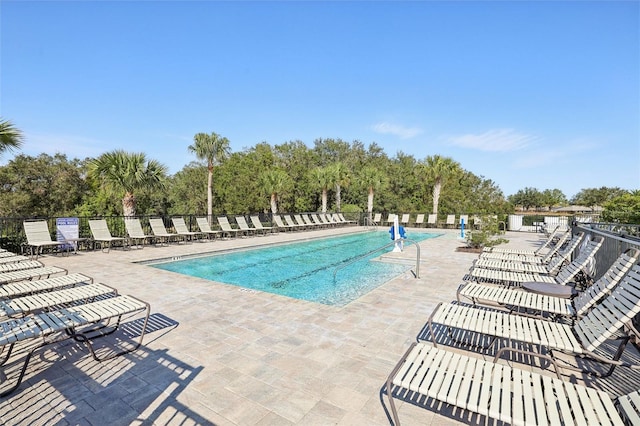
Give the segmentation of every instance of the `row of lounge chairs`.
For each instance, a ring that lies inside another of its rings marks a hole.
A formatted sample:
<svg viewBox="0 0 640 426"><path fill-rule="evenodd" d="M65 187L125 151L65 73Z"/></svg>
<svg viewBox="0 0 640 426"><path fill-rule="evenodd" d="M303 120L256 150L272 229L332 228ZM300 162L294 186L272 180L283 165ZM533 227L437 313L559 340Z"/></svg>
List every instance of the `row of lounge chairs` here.
<svg viewBox="0 0 640 426"><path fill-rule="evenodd" d="M38 261L26 260L21 256L2 250L3 265L21 265L0 271L0 365L2 369L0 383L0 398L16 390L22 382L30 360L40 349L71 339L85 345L96 361L103 361L135 350L142 344L150 313L150 305L132 296L119 294L116 288L95 282L92 278L80 273L68 273L67 269L44 265ZM96 349L93 343L99 338L115 332L123 322L134 318L141 319L140 333L136 341L128 342L118 339L117 347Z"/></svg>
<svg viewBox="0 0 640 426"><path fill-rule="evenodd" d="M274 215L274 226L265 226L257 215L250 216L251 226L244 216L235 216L235 224L231 224L226 216L216 217L217 225L215 229L206 217L196 217L197 230L190 230L183 217L171 217L171 223L173 230L168 230L162 218L150 218L149 223L152 233L146 234L139 218L125 218L124 222L127 235L123 237L112 236L105 219L88 220L93 243L107 253L115 243L125 248L131 246L139 247L152 242L159 244L167 244L171 242L186 242L198 239L228 238L241 236L262 235L280 231L314 229L354 224L358 222L346 220L342 214L297 214L295 215ZM45 248L63 248L66 242L52 240L46 220L24 221L24 228L31 257L36 259Z"/></svg>
<svg viewBox="0 0 640 426"><path fill-rule="evenodd" d="M570 277L576 278L575 268L585 274L603 242L598 238L587 239L581 234L569 238L551 234L544 247L555 252L545 263L532 263L546 255L543 251L513 251L489 249L481 254L472 269L481 268L498 272L509 270L519 273L523 265L551 265L567 251L574 255L564 258L557 272L550 270L531 272L532 276L555 277L547 292L530 292L522 289L527 283L497 275L488 282L481 282L471 273L459 288L456 302L439 304L430 316L426 325L389 375L383 391L387 395L394 424L400 424L394 400L421 401L421 405L434 406L428 399L438 401L508 424L640 424L640 392L636 390L613 399L605 392L586 385L573 383L563 378L564 370L575 371L598 377L610 375L616 366L638 369L639 365L621 359L627 344L640 340L640 332L634 327L633 320L640 312L640 252L636 249L629 249L620 255L597 281L581 291L553 291L573 285ZM493 260L489 266L478 266L485 255L500 253L509 256L504 260ZM543 371L533 372L530 366L553 367L555 378ZM620 343L605 348L604 343L616 340ZM540 360L524 367L514 364ZM493 355L493 360L482 358L478 354ZM506 354L511 365L505 365L502 356ZM454 351L442 344L457 346L458 350ZM520 256L521 266L513 259Z"/></svg>
<svg viewBox="0 0 640 426"><path fill-rule="evenodd" d="M374 223L379 225L381 224L392 225L397 217L399 224L404 226L423 227L423 226L432 227L441 227L454 228L461 227L462 223L464 223L466 227L470 225L469 220L469 215L463 214L459 215L451 214L447 215L445 221L438 221L438 214L417 214L414 220L412 220L411 214L405 214L399 215L391 213L383 220L382 213L375 213L372 219ZM474 227L479 228L482 224L482 220L480 216L474 215L472 217Z"/></svg>

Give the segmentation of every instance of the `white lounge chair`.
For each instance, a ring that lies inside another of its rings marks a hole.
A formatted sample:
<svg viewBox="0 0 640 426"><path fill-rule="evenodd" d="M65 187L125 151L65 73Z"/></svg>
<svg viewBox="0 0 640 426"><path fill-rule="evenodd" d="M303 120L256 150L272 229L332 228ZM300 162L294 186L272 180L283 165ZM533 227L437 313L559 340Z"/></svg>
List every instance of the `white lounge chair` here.
<svg viewBox="0 0 640 426"><path fill-rule="evenodd" d="M610 293L632 267L640 258L640 252L632 248L622 253L603 275L593 284L580 293L574 299L529 292L491 284L471 282L459 286L456 296L459 303L462 297L470 300L474 304L500 306L512 312L528 315L534 315L552 319L561 316L577 318L582 316L604 297Z"/></svg>
<svg viewBox="0 0 640 426"><path fill-rule="evenodd" d="M35 351L47 346L58 343L66 339L72 339L85 343L95 360L102 361L130 352L138 348L141 344L146 331L150 310L149 304L131 296L117 296L90 303L70 306L56 310L34 314L18 319L11 319L0 323L0 346L10 353L15 344L21 342L30 342L37 343L28 351L19 373L15 384L1 393L0 397L8 395L19 387L29 362ZM123 349L100 356L95 352L92 340L116 330L123 319L142 313L144 317L137 342ZM110 321L108 329L101 327L97 329L96 325L104 321Z"/></svg>
<svg viewBox="0 0 640 426"><path fill-rule="evenodd" d="M4 284L19 281L48 278L52 275L63 274L67 275L68 271L66 269L55 266L42 266L44 267L32 268L23 270L6 272L0 273L0 284Z"/></svg>
<svg viewBox="0 0 640 426"><path fill-rule="evenodd" d="M29 248L31 257L37 259L45 247L50 247L54 249L59 249L65 243L52 240L47 222L43 220L38 221L24 221L23 225Z"/></svg>
<svg viewBox="0 0 640 426"><path fill-rule="evenodd" d="M93 238L94 243L99 243L102 251L104 252L106 247L106 252L109 252L113 242L120 242L125 250L126 246L126 239L122 237L116 237L112 236L108 227L107 223L105 219L93 219L88 221L89 225Z"/></svg>
<svg viewBox="0 0 640 426"><path fill-rule="evenodd" d="M427 220L427 225L431 227L437 227L437 214L429 214Z"/></svg>
<svg viewBox="0 0 640 426"><path fill-rule="evenodd" d="M225 234L230 237L233 236L233 237L237 237L238 233L243 234L244 234L244 231L232 227L229 222L226 216L221 216L217 218L217 219L222 231L223 238Z"/></svg>
<svg viewBox="0 0 640 426"><path fill-rule="evenodd" d="M497 344L502 339L524 343L537 348L540 352L507 346L497 351L495 356L496 360L505 352L516 352L549 360L558 368L558 362L562 362L563 368L585 372L598 376L608 376L617 365L627 365L619 361L625 347L633 333L625 333L624 329L635 330L631 323L640 310L640 265L635 264L608 296L594 306L572 326L562 323L533 318L487 309L453 304L439 304L429 318L427 326L430 336L436 336L434 323L461 331L457 336L469 333L492 337ZM555 356L555 351L598 362L609 366L608 372L588 371L585 363L575 366ZM604 342L614 338L621 341L611 358L597 352ZM436 338L431 340L437 346ZM418 340L423 340L422 333Z"/></svg>
<svg viewBox="0 0 640 426"><path fill-rule="evenodd" d="M264 236L267 232L271 232L273 231L273 227L263 225L258 216L252 215L254 216L250 216L250 219L256 230L261 231Z"/></svg>
<svg viewBox="0 0 640 426"><path fill-rule="evenodd" d="M488 423L504 423L516 425L585 425L590 424L623 426L624 422L616 408L616 404L606 392L534 372L435 347L424 343L413 343L394 368L387 380L385 390L391 410L394 426L401 424L393 399L406 397L418 401L430 398L496 420ZM617 406L631 424L637 424L640 399L636 391L618 398Z"/></svg>
<svg viewBox="0 0 640 426"><path fill-rule="evenodd" d="M424 223L425 215L426 214L417 214L415 223L414 224L415 227L422 227Z"/></svg>
<svg viewBox="0 0 640 426"><path fill-rule="evenodd" d="M153 234L156 243L159 241L161 244L166 243L166 244L170 243L172 239L175 239L179 234L168 232L165 226L162 218L150 218L149 221Z"/></svg>
<svg viewBox="0 0 640 426"><path fill-rule="evenodd" d="M78 273L72 273L74 274L62 275L49 278L36 280L27 280L12 282L7 282L0 286L0 298L4 299L17 297L28 294L34 294L40 292L45 292L57 289L71 287L84 283L93 283L93 279L85 275Z"/></svg>
<svg viewBox="0 0 640 426"><path fill-rule="evenodd" d="M137 218L129 218L124 219L125 226L130 244L129 245L135 244L137 246L143 247L146 242L153 240L154 236L152 235L145 234L142 228L141 221Z"/></svg>
<svg viewBox="0 0 640 426"><path fill-rule="evenodd" d="M177 234L183 237L185 243L189 241L189 239L193 240L193 239L205 234L204 232L190 231L187 226L183 217L172 217L172 222L175 230ZM212 234L217 234L217 231L211 231ZM206 222L206 218L201 218L205 219Z"/></svg>
<svg viewBox="0 0 640 426"><path fill-rule="evenodd" d="M403 214L400 220L400 224L401 224L408 227L410 220L410 214Z"/></svg>
<svg viewBox="0 0 640 426"><path fill-rule="evenodd" d="M448 214L446 220L445 225L448 227L456 227L456 223L455 220L456 216L450 214L449 216Z"/></svg>
<svg viewBox="0 0 640 426"><path fill-rule="evenodd" d="M202 232L207 235L209 239L214 238L218 235L222 235L222 231L212 229L207 218L205 217L197 217L196 222L201 232Z"/></svg>
<svg viewBox="0 0 640 426"><path fill-rule="evenodd" d="M238 226L240 230L244 231L245 235L249 236L250 235L257 235L256 229L249 226L244 216L236 216L235 218Z"/></svg>
<svg viewBox="0 0 640 426"><path fill-rule="evenodd" d="M285 224L282 220L282 218L278 215L275 214L272 216L278 230L281 230L286 231L292 229L294 229L294 227Z"/></svg>

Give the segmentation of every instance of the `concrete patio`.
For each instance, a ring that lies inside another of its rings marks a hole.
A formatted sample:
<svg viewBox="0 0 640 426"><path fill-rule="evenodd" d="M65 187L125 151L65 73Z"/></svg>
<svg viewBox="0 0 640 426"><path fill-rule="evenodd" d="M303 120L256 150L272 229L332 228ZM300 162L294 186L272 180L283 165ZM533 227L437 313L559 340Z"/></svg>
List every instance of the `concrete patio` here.
<svg viewBox="0 0 640 426"><path fill-rule="evenodd" d="M97 364L82 345L68 341L37 353L30 365L22 385L15 393L0 400L0 423L10 425L26 424L87 425L294 425L389 425L389 420L380 400L380 392L389 373L425 324L428 316L438 303L455 300L455 291L477 254L455 251L462 243L456 230L433 230L442 236L421 242L420 280L409 271L344 307L327 306L188 277L134 263L140 261L353 232L357 227L326 230L282 233L269 236L162 246L147 246L141 249L81 252L67 256L48 255L41 258L42 263L66 268L71 272L81 272L151 304L151 322L143 346L136 352ZM436 425L465 424L478 420L446 407L426 409L409 403L399 403L399 415L404 424ZM638 388L639 374L618 368L612 377L590 383L616 396ZM506 233L512 247L533 248L541 241L541 233ZM139 332L139 322L126 323L123 331L105 339L105 344ZM408 247L402 257L415 260L415 248ZM573 376L566 379L580 381L584 378ZM630 350L628 356L637 357L637 352Z"/></svg>

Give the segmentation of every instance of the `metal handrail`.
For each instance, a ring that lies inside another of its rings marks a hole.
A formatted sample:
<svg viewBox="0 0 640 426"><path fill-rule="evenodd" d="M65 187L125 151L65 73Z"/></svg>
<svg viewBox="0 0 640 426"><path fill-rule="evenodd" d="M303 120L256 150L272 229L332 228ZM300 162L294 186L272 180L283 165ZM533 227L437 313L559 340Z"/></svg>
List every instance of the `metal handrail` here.
<svg viewBox="0 0 640 426"><path fill-rule="evenodd" d="M376 252L383 250L396 244L396 240L383 246L351 259L349 261L338 266L334 269L333 278L334 283L335 283L337 272L341 269L354 263ZM420 247L415 240L407 239L402 239L402 241L414 244L416 246L417 252L416 259L415 278L418 279L420 278L419 270L420 260L421 255L420 252Z"/></svg>

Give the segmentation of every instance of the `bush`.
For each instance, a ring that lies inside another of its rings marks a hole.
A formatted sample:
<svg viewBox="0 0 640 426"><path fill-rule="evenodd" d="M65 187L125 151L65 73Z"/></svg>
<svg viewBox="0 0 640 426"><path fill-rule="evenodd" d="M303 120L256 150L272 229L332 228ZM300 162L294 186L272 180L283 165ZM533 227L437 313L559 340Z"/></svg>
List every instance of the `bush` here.
<svg viewBox="0 0 640 426"><path fill-rule="evenodd" d="M490 247L508 242L508 240L504 238L495 238L495 236L505 232L499 230L499 224L497 218L490 216L484 216L480 218L482 224L480 228L475 230L471 230L466 234L465 238L469 247L474 248Z"/></svg>

